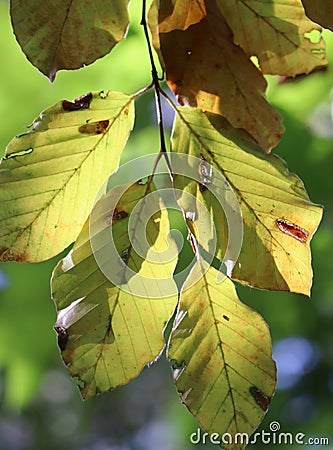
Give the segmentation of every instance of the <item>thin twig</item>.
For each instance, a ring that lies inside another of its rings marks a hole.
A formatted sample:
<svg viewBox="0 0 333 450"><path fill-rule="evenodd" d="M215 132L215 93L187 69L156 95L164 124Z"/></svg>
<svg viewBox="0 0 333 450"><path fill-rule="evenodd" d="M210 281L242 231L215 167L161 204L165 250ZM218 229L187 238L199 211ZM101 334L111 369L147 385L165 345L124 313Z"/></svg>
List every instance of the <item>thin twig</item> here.
<svg viewBox="0 0 333 450"><path fill-rule="evenodd" d="M146 0L142 0L142 13L141 24L143 28L147 44L150 62L151 65L152 83L154 87L155 97L155 101L157 120L159 129L160 139L160 152L157 158L156 162L154 166L154 172L162 155L164 156L171 179L173 180L173 173L170 161L167 152L165 140L162 105L161 102L161 94L163 91L160 86L160 81L154 60L152 46L150 41L147 23L146 18Z"/></svg>

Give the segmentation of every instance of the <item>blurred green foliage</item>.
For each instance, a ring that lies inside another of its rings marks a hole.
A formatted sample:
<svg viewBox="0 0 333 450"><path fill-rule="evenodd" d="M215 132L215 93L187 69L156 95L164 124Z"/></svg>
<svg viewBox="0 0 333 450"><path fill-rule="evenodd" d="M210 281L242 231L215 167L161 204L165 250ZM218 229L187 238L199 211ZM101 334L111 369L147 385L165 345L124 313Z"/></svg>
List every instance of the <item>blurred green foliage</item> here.
<svg viewBox="0 0 333 450"><path fill-rule="evenodd" d="M0 450L70 450L146 450L158 448L162 450L213 449L213 445L191 445L189 435L197 430L197 423L180 403L164 358L142 373L138 379L116 391L83 403L60 360L53 329L55 310L50 298L49 281L52 269L61 256L40 264L5 263L0 265ZM290 170L297 173L304 182L312 200L326 206L323 221L312 242L314 281L311 300L296 294L262 291L238 285L239 297L261 313L270 326L278 366L280 387L277 391L261 428L267 431L272 420L281 423L281 431L302 432L308 436L330 436L330 446L307 446L312 449L333 448L333 257L333 192L332 188L333 146L332 98L333 72L331 67L327 72L316 73L302 79L288 80L281 84L276 77L270 78L269 98L283 115L286 132L275 152L287 161ZM90 66L75 72L61 72L53 85L26 61L12 33L7 2L0 1L1 57L0 85L1 157L10 138L22 132L42 110L61 99L72 99L86 92L99 89L112 89L132 93L150 83L150 69L140 24L139 0L133 0L131 4L132 25L127 38L108 56ZM128 144L123 160L148 152L159 151L158 132L155 126L152 92L138 99L135 131ZM329 47L329 60L333 63L333 38L328 32L325 36ZM254 449L264 448L264 444L255 444ZM170 123L171 113L167 111L167 119Z"/></svg>

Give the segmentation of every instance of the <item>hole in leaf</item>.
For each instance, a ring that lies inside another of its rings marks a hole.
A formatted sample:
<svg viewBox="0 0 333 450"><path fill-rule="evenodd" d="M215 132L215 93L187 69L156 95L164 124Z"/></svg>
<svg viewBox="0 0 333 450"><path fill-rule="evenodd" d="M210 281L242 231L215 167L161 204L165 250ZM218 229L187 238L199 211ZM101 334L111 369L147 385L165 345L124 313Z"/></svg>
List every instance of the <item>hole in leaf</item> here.
<svg viewBox="0 0 333 450"><path fill-rule="evenodd" d="M304 33L304 37L308 39L312 43L319 43L322 37L322 35L320 31L318 30L312 30L312 31Z"/></svg>
<svg viewBox="0 0 333 450"><path fill-rule="evenodd" d="M108 92L103 90L99 92L99 96L101 99L105 99L108 95Z"/></svg>
<svg viewBox="0 0 333 450"><path fill-rule="evenodd" d="M326 53L324 49L313 49L312 52L314 54L324 54ZM325 70L325 68L322 69Z"/></svg>
<svg viewBox="0 0 333 450"><path fill-rule="evenodd" d="M4 160L21 156L24 156L29 154L32 153L33 149L34 148L27 148L29 149L18 151L19 152L14 152L4 156Z"/></svg>
<svg viewBox="0 0 333 450"><path fill-rule="evenodd" d="M148 182L149 178L148 176L146 177L145 177L139 180L138 183L140 185L144 185Z"/></svg>
<svg viewBox="0 0 333 450"><path fill-rule="evenodd" d="M260 68L259 60L257 56L255 55L254 55L250 57L251 62L258 68Z"/></svg>

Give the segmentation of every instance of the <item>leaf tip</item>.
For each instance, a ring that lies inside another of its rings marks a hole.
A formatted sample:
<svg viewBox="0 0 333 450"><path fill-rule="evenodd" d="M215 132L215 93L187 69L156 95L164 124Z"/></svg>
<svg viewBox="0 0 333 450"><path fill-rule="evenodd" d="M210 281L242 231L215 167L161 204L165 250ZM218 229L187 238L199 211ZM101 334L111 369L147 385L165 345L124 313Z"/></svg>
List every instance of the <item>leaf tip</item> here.
<svg viewBox="0 0 333 450"><path fill-rule="evenodd" d="M296 224L283 218L278 218L275 222L278 228L284 233L294 238L303 243L307 242L309 236L309 232L303 228Z"/></svg>
<svg viewBox="0 0 333 450"><path fill-rule="evenodd" d="M57 71L57 70L58 69L54 68L47 74L46 75L51 83L53 83L55 79Z"/></svg>

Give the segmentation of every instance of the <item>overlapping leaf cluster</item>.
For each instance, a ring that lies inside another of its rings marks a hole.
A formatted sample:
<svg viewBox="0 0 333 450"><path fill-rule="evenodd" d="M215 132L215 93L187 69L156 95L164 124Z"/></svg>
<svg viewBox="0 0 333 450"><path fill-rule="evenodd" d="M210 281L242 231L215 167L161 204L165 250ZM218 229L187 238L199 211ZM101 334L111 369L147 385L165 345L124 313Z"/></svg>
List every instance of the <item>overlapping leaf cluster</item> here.
<svg viewBox="0 0 333 450"><path fill-rule="evenodd" d="M176 309L173 326L167 345L167 354L172 363L174 379L183 402L208 433L252 433L261 421L275 389L275 365L272 359L269 330L260 315L240 302L230 279L217 283L218 271L211 266L207 271L199 255L179 295L160 295L160 300L144 299L125 291L107 279L94 257L89 232L90 212L100 186L106 177L118 168L120 157L134 122L134 96L112 91L95 91L72 101L64 100L43 111L26 134L15 137L8 146L0 168L0 256L2 261L41 261L56 255L75 241L72 251L56 266L52 281L52 293L58 312L56 328L63 359L85 399L128 382L160 355L165 346L163 331ZM301 181L288 171L283 161L269 152L277 144L283 131L282 119L265 98L266 82L263 74L295 75L322 68L327 64L320 25L332 29L333 13L330 3L294 0L277 1L231 0L153 0L149 15L149 23L153 42L169 85L177 97L176 115L171 141L171 152L194 156L213 165L225 178L236 195L243 218L244 242L239 257L230 274L232 279L258 288L284 290L309 294L312 281L310 241L321 219L321 208L311 203ZM15 34L28 60L53 81L59 69L77 69L105 55L125 36L128 25L127 1L58 0L51 2L11 0L11 16ZM147 184L139 180L128 187L117 206L105 217L101 216L97 234L105 231L105 224L111 226L123 262L154 278L157 291L159 275L172 278L177 259L177 248L172 246L175 258L161 267L143 256L138 257L129 238L129 219L136 205L141 205L137 216L144 212L147 195L157 190L151 177ZM226 243L227 224L210 191L195 181L176 175L173 186L193 196L191 205L181 195L177 200L185 213L199 210L198 203L205 205L217 228L217 258L223 259ZM152 251L163 248L169 233L168 214L160 199L159 213L152 216L146 228ZM209 241L194 232L200 226L206 226L205 217L198 214L192 221L189 233L199 246L209 252ZM318 40L309 38L310 32L318 32ZM200 273L199 281L192 285L191 280ZM107 204L107 194L98 201ZM242 448L230 443L227 448ZM208 184L215 184L213 174Z"/></svg>

